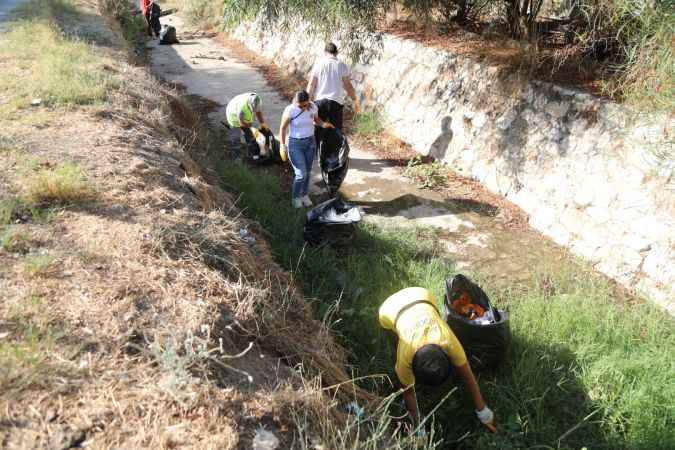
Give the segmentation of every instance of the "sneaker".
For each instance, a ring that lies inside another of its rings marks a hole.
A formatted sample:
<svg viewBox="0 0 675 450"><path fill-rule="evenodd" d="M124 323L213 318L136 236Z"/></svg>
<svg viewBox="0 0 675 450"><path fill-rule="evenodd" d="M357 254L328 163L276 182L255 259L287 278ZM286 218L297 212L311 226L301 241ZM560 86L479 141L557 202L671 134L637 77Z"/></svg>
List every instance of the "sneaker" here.
<svg viewBox="0 0 675 450"><path fill-rule="evenodd" d="M302 199L300 198L293 198L292 201L292 206L295 208L301 208L303 205Z"/></svg>
<svg viewBox="0 0 675 450"><path fill-rule="evenodd" d="M308 195L306 195L301 198L302 204L302 205L306 207L310 207L314 205Z"/></svg>

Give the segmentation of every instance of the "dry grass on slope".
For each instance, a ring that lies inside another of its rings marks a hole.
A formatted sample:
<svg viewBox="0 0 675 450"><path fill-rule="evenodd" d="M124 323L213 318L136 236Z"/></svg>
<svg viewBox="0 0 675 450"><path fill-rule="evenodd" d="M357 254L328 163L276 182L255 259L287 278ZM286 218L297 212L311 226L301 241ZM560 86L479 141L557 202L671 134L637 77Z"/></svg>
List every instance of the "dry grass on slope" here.
<svg viewBox="0 0 675 450"><path fill-rule="evenodd" d="M183 145L193 132L180 126L194 121L180 106L179 94L157 83L143 68L128 65L122 49L109 42L87 47L93 59L105 54L106 66L92 66L114 77L116 89L106 92L106 100L82 105L52 103L26 109L24 98L11 98L12 110L4 116L0 158L0 354L0 440L3 448L66 448L86 442L89 448L250 448L255 429L263 425L279 436L283 449L294 439L293 416L300 411L312 418L340 422L343 414L331 407L340 397L327 397L321 387L347 381L344 352L312 314L290 276L274 264L264 241L238 212L231 196L208 183L198 166ZM91 32L108 27L98 15L80 7L67 10ZM82 195L64 195L60 187L74 185ZM35 2L36 8L47 4L59 12L59 2ZM56 26L56 17L44 17L44 8L40 20ZM65 34L58 45L71 45ZM241 238L246 229L255 240ZM33 185L26 180L49 180ZM11 54L2 64L12 64Z"/></svg>

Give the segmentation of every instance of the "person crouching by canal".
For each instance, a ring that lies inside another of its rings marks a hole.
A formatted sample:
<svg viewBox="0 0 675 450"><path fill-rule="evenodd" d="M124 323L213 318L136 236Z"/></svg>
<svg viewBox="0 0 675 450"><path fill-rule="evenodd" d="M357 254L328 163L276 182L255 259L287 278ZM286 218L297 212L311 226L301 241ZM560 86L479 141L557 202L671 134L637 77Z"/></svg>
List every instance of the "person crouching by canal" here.
<svg viewBox="0 0 675 450"><path fill-rule="evenodd" d="M292 205L296 208L313 206L308 195L310 176L316 149L316 143L314 135L314 125L324 128L334 128L332 124L319 119L317 106L309 98L309 94L305 91L299 91L295 95L292 103L286 107L283 113L279 132L282 154L287 151L295 174L292 190ZM286 131L290 128L288 140Z"/></svg>
<svg viewBox="0 0 675 450"><path fill-rule="evenodd" d="M379 310L379 322L383 328L393 331L397 336L397 353L395 371L403 389L403 399L415 428L419 425L419 411L414 387L416 383L431 386L439 386L450 379L453 371L462 379L472 398L478 419L492 432L496 431L493 412L487 407L461 344L447 324L441 317L436 306L436 300L431 292L421 287L412 287L403 289L387 298Z"/></svg>
<svg viewBox="0 0 675 450"><path fill-rule="evenodd" d="M241 133L243 133L247 147L253 151L252 157L255 159L259 158L259 148L255 140L251 127L253 123L254 114L258 121L261 129L270 130L264 119L261 107L262 101L258 94L252 92L248 92L237 95L229 101L226 107L226 118L231 131L230 136L230 143L235 152L235 157L239 157L239 148Z"/></svg>

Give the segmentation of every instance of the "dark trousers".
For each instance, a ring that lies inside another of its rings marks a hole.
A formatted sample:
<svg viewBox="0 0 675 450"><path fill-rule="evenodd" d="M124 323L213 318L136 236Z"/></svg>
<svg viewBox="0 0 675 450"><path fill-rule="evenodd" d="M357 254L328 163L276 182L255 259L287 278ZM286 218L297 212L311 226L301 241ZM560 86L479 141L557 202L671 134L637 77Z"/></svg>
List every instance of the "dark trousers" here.
<svg viewBox="0 0 675 450"><path fill-rule="evenodd" d="M150 6L146 12L145 16L147 27L147 31L149 36L159 37L161 26L159 18L160 18L161 12L160 6L153 2Z"/></svg>
<svg viewBox="0 0 675 450"><path fill-rule="evenodd" d="M343 124L343 111L344 107L340 103L327 99L322 99L314 102L318 108L318 116L323 121L328 121L338 129L342 130ZM317 147L321 141L323 128L317 126L315 129L315 135Z"/></svg>

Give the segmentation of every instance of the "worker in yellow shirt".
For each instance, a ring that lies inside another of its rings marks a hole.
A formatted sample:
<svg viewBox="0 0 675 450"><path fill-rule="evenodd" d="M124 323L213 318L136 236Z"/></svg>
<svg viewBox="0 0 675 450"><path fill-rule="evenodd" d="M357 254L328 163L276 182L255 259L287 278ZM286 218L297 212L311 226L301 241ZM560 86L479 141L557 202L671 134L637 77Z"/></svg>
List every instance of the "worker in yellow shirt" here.
<svg viewBox="0 0 675 450"><path fill-rule="evenodd" d="M414 387L415 383L431 386L439 386L449 379L454 365L454 371L463 381L472 397L478 419L492 432L496 431L493 412L487 407L460 343L445 321L440 317L433 294L426 289L418 287L409 287L396 293L386 299L379 309L379 322L383 328L395 332L398 338L396 363L395 370L400 382L404 388L403 395L405 404L415 427L419 424L419 412Z"/></svg>

